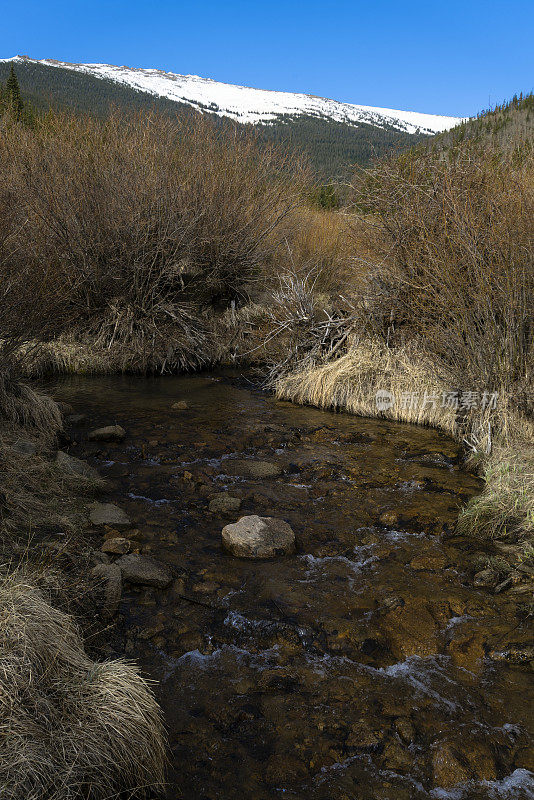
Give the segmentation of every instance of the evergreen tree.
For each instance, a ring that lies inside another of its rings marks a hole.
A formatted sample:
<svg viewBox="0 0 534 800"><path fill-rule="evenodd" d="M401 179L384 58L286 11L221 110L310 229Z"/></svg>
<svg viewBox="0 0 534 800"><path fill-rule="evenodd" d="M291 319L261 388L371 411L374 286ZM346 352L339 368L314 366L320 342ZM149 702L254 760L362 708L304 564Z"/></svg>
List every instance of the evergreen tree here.
<svg viewBox="0 0 534 800"><path fill-rule="evenodd" d="M3 103L4 109L10 113L15 120L20 121L23 115L24 107L18 82L13 65L12 63L11 66L10 73L2 93L3 97Z"/></svg>

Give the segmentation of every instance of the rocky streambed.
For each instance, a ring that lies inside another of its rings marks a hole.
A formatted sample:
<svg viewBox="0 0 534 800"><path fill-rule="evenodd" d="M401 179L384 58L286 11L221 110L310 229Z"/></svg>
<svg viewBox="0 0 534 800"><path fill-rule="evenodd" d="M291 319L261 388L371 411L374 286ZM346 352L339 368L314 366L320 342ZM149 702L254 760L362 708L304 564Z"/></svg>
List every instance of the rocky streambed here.
<svg viewBox="0 0 534 800"><path fill-rule="evenodd" d="M478 479L461 468L457 444L437 431L319 411L278 402L226 375L168 378L75 378L62 380L55 393L76 408L68 429L68 454L85 460L110 482L107 496L88 510L97 534L96 571L108 574L108 614L112 619L106 655L133 656L152 679L166 718L170 740L169 798L212 800L290 798L316 800L528 799L534 797L532 646L527 623L509 593L473 587L474 564L480 557L471 541L452 536L458 509L481 487ZM222 547L221 530L247 514L280 519L295 532L296 551L268 560L236 558ZM88 436L94 429L119 425L123 434Z"/></svg>

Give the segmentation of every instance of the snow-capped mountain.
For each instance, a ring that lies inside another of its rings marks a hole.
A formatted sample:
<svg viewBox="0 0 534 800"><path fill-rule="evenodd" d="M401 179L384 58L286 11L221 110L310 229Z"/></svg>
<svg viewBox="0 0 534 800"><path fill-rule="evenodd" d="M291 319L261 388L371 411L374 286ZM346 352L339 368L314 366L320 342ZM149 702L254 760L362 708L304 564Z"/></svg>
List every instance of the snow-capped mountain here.
<svg viewBox="0 0 534 800"><path fill-rule="evenodd" d="M133 68L103 64L79 64L63 62L51 59L35 60L24 55L0 61L12 61L66 69L91 75L98 79L109 80L158 97L162 97L245 123L266 123L274 121L285 115L298 116L310 116L344 123L353 126L363 123L382 128L386 126L410 134L416 133L431 134L450 129L461 122L460 118L350 104L305 94L256 89L223 83L193 75L182 75L154 69Z"/></svg>

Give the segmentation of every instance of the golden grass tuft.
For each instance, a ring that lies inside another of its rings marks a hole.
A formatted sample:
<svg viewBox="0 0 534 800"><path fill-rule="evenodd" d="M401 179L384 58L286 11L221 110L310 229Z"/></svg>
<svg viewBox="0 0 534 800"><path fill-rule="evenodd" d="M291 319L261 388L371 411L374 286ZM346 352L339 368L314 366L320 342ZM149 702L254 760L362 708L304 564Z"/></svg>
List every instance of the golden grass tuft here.
<svg viewBox="0 0 534 800"><path fill-rule="evenodd" d="M414 404L403 407L402 398L404 394L416 393L419 397L439 395L447 388L435 370L431 361L424 353L413 347L391 349L377 339L353 342L346 354L335 360L281 377L274 386L277 397L322 408L345 410L360 416L381 416L389 419L417 424L432 425L453 434L456 429L456 415L454 409L441 407L441 403ZM376 395L379 390L385 390L392 393L396 401L390 409L381 412L377 407Z"/></svg>
<svg viewBox="0 0 534 800"><path fill-rule="evenodd" d="M165 757L165 739L160 711L148 686L134 666L122 660L95 664L86 654L78 631L71 617L51 606L41 592L20 573L0 577L0 783L4 800L105 800L127 791L130 798L144 798L160 794L163 788Z"/></svg>
<svg viewBox="0 0 534 800"><path fill-rule="evenodd" d="M460 514L458 521L458 531L486 539L499 538L530 541L534 540L534 422L509 413L503 416L504 425L490 455L483 461L482 474L485 480L485 487L481 495L473 498Z"/></svg>

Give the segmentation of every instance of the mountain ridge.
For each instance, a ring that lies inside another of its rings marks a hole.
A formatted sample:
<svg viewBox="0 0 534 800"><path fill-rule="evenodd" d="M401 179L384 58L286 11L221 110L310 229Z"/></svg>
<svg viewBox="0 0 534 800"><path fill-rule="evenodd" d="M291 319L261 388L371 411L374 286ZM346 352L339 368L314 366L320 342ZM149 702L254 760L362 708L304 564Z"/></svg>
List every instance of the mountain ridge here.
<svg viewBox="0 0 534 800"><path fill-rule="evenodd" d="M198 110L229 118L244 124L268 124L286 116L305 116L321 118L354 126L362 123L380 127L387 127L404 133L430 135L447 130L461 123L465 118L352 104L308 94L266 90L220 82L210 78L167 72L153 68L136 68L103 64L89 64L64 62L54 59L33 59L28 56L17 56L0 60L5 63L25 63L69 70L90 75L100 80L106 79L152 95L194 107Z"/></svg>

